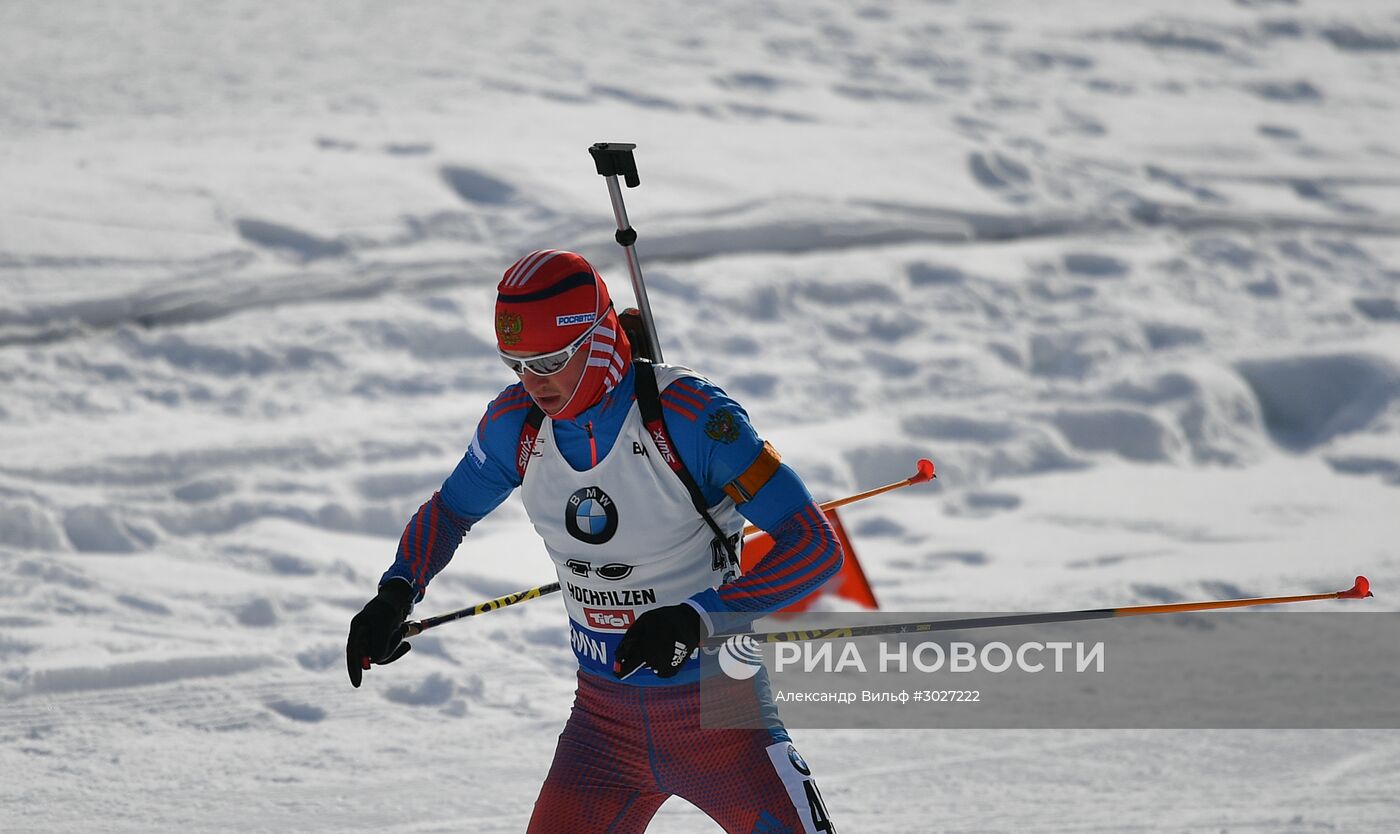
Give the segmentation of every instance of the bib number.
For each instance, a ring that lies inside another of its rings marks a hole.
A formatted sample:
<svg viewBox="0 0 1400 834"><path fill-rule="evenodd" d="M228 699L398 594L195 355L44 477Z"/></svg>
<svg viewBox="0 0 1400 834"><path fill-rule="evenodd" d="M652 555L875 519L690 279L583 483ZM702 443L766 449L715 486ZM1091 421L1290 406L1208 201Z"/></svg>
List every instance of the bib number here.
<svg viewBox="0 0 1400 834"><path fill-rule="evenodd" d="M812 821L816 831L837 834L836 828L832 824L815 781L809 779L804 781L804 789L811 813Z"/></svg>

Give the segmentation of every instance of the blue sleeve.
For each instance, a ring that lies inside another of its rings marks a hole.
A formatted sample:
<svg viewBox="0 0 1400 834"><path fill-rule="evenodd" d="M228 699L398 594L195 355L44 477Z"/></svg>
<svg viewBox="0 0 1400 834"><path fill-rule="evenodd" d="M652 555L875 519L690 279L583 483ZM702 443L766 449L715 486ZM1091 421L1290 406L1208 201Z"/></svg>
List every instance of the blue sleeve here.
<svg viewBox="0 0 1400 834"><path fill-rule="evenodd" d="M669 385L661 395L663 415L680 457L699 485L709 505L713 506L725 497L722 489L756 461L764 446L764 441L757 433L741 405L712 383L693 377L682 377ZM767 484L749 502L739 505L740 513L762 529L771 531L813 500L811 494L794 471L783 464Z"/></svg>
<svg viewBox="0 0 1400 834"><path fill-rule="evenodd" d="M454 513L475 523L499 506L521 482L515 459L518 451L520 434L532 400L519 383L506 389L490 403L478 424L467 451L442 486L441 492L444 502Z"/></svg>
<svg viewBox="0 0 1400 834"><path fill-rule="evenodd" d="M394 563L381 577L380 586L392 579L403 579L414 587L417 599L421 599L431 579L449 563L468 530L503 502L521 481L514 464L520 433L531 401L519 384L504 390L489 406L479 422L466 453L442 486L410 519L400 540Z"/></svg>
<svg viewBox="0 0 1400 834"><path fill-rule="evenodd" d="M689 599L714 631L706 612L737 612L755 616L780 609L819 589L841 568L843 551L832 527L798 475L782 464L751 500L737 506L744 516L772 535L775 545L747 574L716 589L707 590ZM692 377L682 377L666 388L661 398L668 429L686 466L695 478L711 507L723 497L723 487L743 473L759 457L764 445L742 407L715 385Z"/></svg>

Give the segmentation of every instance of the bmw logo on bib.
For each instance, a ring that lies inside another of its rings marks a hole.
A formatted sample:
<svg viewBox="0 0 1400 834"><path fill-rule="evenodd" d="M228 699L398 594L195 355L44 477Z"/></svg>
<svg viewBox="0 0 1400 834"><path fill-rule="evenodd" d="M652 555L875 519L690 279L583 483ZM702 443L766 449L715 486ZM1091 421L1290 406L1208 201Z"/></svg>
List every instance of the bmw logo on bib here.
<svg viewBox="0 0 1400 834"><path fill-rule="evenodd" d="M603 544L610 540L616 532L618 524L617 509L612 499L598 487L590 486L578 490L571 495L567 502L565 522L567 531L577 539L590 544Z"/></svg>
<svg viewBox="0 0 1400 834"><path fill-rule="evenodd" d="M809 767L793 745L789 742L787 750L788 756L791 763L799 772L805 776L810 776L811 772Z"/></svg>

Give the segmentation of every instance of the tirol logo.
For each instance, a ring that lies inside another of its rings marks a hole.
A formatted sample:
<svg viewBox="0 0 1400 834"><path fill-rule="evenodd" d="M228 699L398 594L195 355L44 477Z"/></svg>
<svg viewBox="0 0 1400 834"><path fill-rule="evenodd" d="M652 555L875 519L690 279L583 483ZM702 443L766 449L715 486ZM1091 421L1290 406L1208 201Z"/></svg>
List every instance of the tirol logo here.
<svg viewBox="0 0 1400 834"><path fill-rule="evenodd" d="M594 629L624 631L632 625L635 620L632 610L583 608L583 612L588 625Z"/></svg>
<svg viewBox="0 0 1400 834"><path fill-rule="evenodd" d="M746 635L738 635L726 639L718 653L718 662L725 674L736 680L747 680L755 676L762 667L762 655L758 642L753 638Z"/></svg>
<svg viewBox="0 0 1400 834"><path fill-rule="evenodd" d="M616 506L612 499L597 486L589 486L575 491L568 500L565 515L566 529L575 538L589 544L603 544L610 540L616 532L618 525L618 514Z"/></svg>

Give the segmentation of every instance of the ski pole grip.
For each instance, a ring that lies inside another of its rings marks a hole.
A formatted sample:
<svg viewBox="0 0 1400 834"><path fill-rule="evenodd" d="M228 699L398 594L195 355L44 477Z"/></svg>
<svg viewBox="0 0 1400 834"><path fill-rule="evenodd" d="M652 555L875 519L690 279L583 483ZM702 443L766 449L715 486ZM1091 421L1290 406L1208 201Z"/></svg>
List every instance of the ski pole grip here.
<svg viewBox="0 0 1400 834"><path fill-rule="evenodd" d="M639 187L640 181L633 152L637 145L630 143L612 143L600 142L590 146L589 151L593 157L598 174L607 177L622 176L628 188Z"/></svg>

